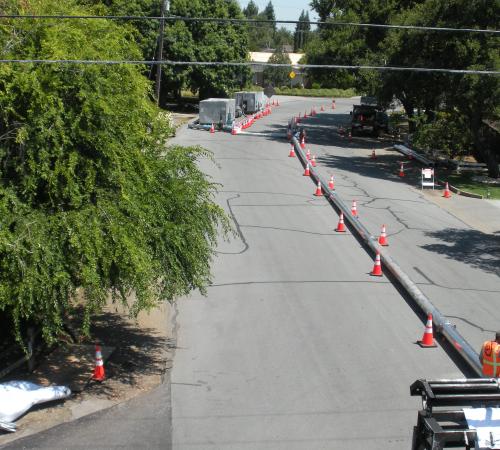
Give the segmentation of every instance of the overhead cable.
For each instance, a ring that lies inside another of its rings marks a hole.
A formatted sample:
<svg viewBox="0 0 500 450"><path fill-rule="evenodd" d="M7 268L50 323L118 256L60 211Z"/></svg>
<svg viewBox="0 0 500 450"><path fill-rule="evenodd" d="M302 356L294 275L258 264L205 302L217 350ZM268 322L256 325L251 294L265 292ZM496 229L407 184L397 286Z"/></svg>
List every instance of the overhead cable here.
<svg viewBox="0 0 500 450"><path fill-rule="evenodd" d="M305 24L327 26L347 26L369 28L403 29L410 30L445 32L460 32L469 33L500 34L500 30L490 29L461 28L445 27L436 27L412 25L383 24L365 23L326 21L311 21L307 22L296 20L277 20L255 19L220 18L176 16L172 15L163 17L162 16L108 15L30 15L0 14L0 19L38 19L42 20L53 19L99 19L136 21L143 20L163 20L171 22L175 21L196 22L232 23L267 24Z"/></svg>
<svg viewBox="0 0 500 450"><path fill-rule="evenodd" d="M21 64L59 64L94 65L120 65L124 64L141 65L191 66L217 66L221 67L248 66L280 67L289 68L292 70L301 69L336 69L359 70L396 71L414 72L435 73L491 75L496 76L500 75L500 70L480 70L412 67L388 66L356 65L327 64L323 65L309 64L292 64L270 63L263 63L250 61L242 62L206 61L178 61L164 60L160 61L150 60L79 60L57 59L0 59L0 63Z"/></svg>

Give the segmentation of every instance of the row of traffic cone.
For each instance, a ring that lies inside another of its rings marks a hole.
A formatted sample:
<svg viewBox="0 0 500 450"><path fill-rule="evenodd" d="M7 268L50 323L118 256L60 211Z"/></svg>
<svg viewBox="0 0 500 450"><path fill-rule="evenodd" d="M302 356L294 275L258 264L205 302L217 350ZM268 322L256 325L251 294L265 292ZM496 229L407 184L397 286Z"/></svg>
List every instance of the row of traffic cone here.
<svg viewBox="0 0 500 450"><path fill-rule="evenodd" d="M423 337L421 340L416 342L421 346L427 348L436 347L433 336L432 315L429 313ZM379 251L377 251L375 256L373 268L369 275L380 277L383 276L381 261L381 256ZM388 244L386 229L385 223L382 227L378 242L380 246L388 246ZM341 210L339 217L339 221L335 232L345 232L346 230L343 213ZM309 164L310 153L309 149L305 156L307 161L303 176L311 176ZM316 190L314 194L316 196L323 196L322 185L320 180L318 180ZM351 213L353 217L358 217L357 206L356 200L353 200L351 208ZM328 186L329 190L334 190L334 180L333 175L331 175ZM294 146L292 145L291 153L295 156ZM446 191L448 191L448 184L446 184ZM374 156L374 149L372 154Z"/></svg>

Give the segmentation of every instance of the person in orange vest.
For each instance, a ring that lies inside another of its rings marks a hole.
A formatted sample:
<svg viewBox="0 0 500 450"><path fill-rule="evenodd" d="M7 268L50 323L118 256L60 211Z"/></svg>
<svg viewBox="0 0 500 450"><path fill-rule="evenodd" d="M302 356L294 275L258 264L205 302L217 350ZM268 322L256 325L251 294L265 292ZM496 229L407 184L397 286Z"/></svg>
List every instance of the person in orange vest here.
<svg viewBox="0 0 500 450"><path fill-rule="evenodd" d="M480 354L480 359L482 366L483 375L496 378L500 378L500 331L497 331L495 337L495 341L487 341L483 343Z"/></svg>

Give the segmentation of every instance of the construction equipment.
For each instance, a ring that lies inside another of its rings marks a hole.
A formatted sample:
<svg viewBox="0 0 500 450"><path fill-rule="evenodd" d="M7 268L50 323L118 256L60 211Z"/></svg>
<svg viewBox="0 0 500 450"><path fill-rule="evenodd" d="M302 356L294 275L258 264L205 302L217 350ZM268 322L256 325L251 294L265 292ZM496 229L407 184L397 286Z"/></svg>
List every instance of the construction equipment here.
<svg viewBox="0 0 500 450"><path fill-rule="evenodd" d="M235 93L235 98L236 108L239 108L245 114L251 114L260 111L264 108L265 104L264 92L256 92L242 91Z"/></svg>
<svg viewBox="0 0 500 450"><path fill-rule="evenodd" d="M474 378L470 379L446 379L429 381L421 379L414 382L409 389L412 396L422 396L422 409L418 413L418 420L413 432L412 450L439 450L449 448L463 448L467 449L482 448L499 448L500 436L497 432L498 428L490 427L492 421L488 422L488 417L497 412L500 405L500 389L499 380L494 378ZM484 420L470 420L471 416L481 416L484 410Z"/></svg>
<svg viewBox="0 0 500 450"><path fill-rule="evenodd" d="M235 117L235 99L228 99L210 98L199 102L199 124L201 125L214 123L217 128L221 129L226 125L231 125Z"/></svg>

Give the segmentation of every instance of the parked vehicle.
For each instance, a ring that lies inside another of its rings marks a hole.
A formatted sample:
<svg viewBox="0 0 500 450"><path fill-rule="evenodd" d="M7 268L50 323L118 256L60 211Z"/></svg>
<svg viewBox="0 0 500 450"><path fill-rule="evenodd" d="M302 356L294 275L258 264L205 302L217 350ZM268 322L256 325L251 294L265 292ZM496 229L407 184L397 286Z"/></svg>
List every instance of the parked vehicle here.
<svg viewBox="0 0 500 450"><path fill-rule="evenodd" d="M387 113L381 108L372 104L362 104L360 105L354 105L351 113L351 132L353 136L356 133L363 133L367 132L378 137L382 131L389 133L389 119Z"/></svg>

